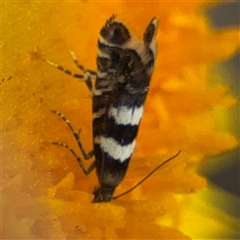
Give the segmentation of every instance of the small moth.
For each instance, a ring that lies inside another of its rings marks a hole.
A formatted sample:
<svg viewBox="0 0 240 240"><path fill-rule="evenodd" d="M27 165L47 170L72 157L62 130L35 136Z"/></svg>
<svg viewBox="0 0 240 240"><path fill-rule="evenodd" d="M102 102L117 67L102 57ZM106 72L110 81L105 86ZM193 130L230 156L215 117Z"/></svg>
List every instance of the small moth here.
<svg viewBox="0 0 240 240"><path fill-rule="evenodd" d="M123 180L136 144L136 139L141 118L142 118L144 103L148 92L151 76L153 71L156 54L157 19L153 18L147 27L141 41L134 39L125 25L112 16L101 30L98 42L97 73L95 88L93 92L93 126L94 152L98 179L100 185L94 190L94 199L96 202L111 201L116 186Z"/></svg>
<svg viewBox="0 0 240 240"><path fill-rule="evenodd" d="M78 161L80 166L85 174L90 173L95 168L99 182L99 186L94 189L94 202L107 202L118 197L112 197L115 189L123 179L125 175L136 144L136 139L140 122L142 117L144 106L148 91L156 57L156 38L158 22L156 18L152 19L146 29L141 40L135 39L125 25L114 15L108 19L100 31L100 35L98 41L97 66L97 72L86 70L78 61L73 52L72 54L74 61L79 68L83 71L84 75L76 74L60 66L47 61L52 65L72 76L84 80L92 94L93 98L92 113L93 111L93 143L94 147L93 151L86 153L83 147L80 137L80 133L75 130L69 121L59 112L53 110L53 112L63 119L68 125L72 131L85 160L94 156L95 160L88 169L85 169L81 160L69 146L64 143L58 142L53 143L60 145L69 149ZM92 82L92 78L96 79L94 88Z"/></svg>

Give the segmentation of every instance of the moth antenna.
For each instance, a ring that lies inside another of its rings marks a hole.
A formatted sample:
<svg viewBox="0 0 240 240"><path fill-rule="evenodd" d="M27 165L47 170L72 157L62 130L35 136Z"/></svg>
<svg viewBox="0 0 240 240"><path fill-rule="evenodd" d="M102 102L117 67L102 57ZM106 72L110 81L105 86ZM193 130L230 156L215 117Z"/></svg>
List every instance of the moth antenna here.
<svg viewBox="0 0 240 240"><path fill-rule="evenodd" d="M114 200L127 194L132 191L136 188L146 180L156 171L161 167L175 158L180 154L181 150L179 150L178 153L166 160L162 163L159 165L154 169L146 176L135 185L133 187L126 191L118 195L113 197L112 199L114 199Z"/></svg>

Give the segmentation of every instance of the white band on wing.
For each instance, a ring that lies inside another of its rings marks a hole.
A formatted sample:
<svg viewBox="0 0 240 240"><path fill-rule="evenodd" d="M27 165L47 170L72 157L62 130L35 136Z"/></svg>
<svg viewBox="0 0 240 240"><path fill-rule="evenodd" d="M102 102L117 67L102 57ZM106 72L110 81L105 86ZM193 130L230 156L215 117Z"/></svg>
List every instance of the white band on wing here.
<svg viewBox="0 0 240 240"><path fill-rule="evenodd" d="M123 146L115 140L113 138L109 137L97 136L94 141L96 143L94 144L99 144L101 148L104 152L109 154L113 159L118 160L121 162L123 162L127 159L131 157L132 154L135 147L136 142L135 140L131 143L127 145Z"/></svg>
<svg viewBox="0 0 240 240"><path fill-rule="evenodd" d="M112 107L109 111L109 116L114 118L116 123L118 124L127 125L138 125L142 117L143 111L143 106L131 108L125 107L127 106L121 106L123 107L116 108Z"/></svg>

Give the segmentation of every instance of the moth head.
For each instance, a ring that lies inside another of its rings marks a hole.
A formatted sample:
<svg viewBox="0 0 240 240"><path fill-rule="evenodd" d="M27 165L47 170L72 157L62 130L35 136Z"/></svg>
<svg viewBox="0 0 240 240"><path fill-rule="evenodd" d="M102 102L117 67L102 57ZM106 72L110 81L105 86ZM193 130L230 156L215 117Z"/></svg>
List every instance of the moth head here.
<svg viewBox="0 0 240 240"><path fill-rule="evenodd" d="M94 192L93 191L94 198L92 202L96 203L99 202L108 202L112 200L113 198L113 193L115 188L111 187L97 186L99 187L95 187Z"/></svg>
<svg viewBox="0 0 240 240"><path fill-rule="evenodd" d="M114 14L106 23L104 27L101 29L100 34L108 43L113 44L123 45L124 44L130 39L130 34L128 30L125 26L125 25L120 22L116 20L116 16Z"/></svg>

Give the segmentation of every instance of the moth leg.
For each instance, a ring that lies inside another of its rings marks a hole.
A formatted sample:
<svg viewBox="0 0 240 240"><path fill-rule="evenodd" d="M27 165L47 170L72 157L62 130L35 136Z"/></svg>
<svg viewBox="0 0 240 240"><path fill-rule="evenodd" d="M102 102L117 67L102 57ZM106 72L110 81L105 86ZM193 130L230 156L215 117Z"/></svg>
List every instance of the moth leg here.
<svg viewBox="0 0 240 240"><path fill-rule="evenodd" d="M83 164L81 158L75 153L73 149L66 144L62 142L53 142L53 144L61 146L67 148L73 155L76 159L79 164L79 165L83 171L85 175L88 175L95 167L95 161L86 169Z"/></svg>
<svg viewBox="0 0 240 240"><path fill-rule="evenodd" d="M64 115L57 111L53 110L51 110L52 112L58 116L67 123L68 126L72 132L74 136L74 137L77 141L79 147L83 155L85 160L87 160L91 158L94 154L94 151L93 150L88 153L86 153L86 152L81 141L80 135L80 131L78 132L76 131L70 122ZM70 149L71 148L65 147L67 148L73 153ZM74 154L73 154L74 156L76 155Z"/></svg>
<svg viewBox="0 0 240 240"><path fill-rule="evenodd" d="M81 63L79 61L76 56L74 52L70 51L70 53L76 66L82 71L84 72L84 79L87 86L91 93L93 92L93 89L92 78L96 79L96 72L95 72L91 70L85 69Z"/></svg>
<svg viewBox="0 0 240 240"><path fill-rule="evenodd" d="M47 63L51 65L69 75L75 78L82 79L86 84L91 93L93 92L93 89L92 78L96 78L96 74L95 72L90 70L86 70L80 63L77 59L74 53L72 52L70 52L72 56L74 62L81 71L83 71L83 74L81 74L75 73L64 67L60 65L54 63L48 60L46 60Z"/></svg>
<svg viewBox="0 0 240 240"><path fill-rule="evenodd" d="M85 81L84 76L85 75L81 74L75 73L60 65L54 63L48 60L46 60L47 63L61 71L62 71L67 74L75 78L83 79L83 81Z"/></svg>
<svg viewBox="0 0 240 240"><path fill-rule="evenodd" d="M85 73L86 72L88 73L91 78L95 78L96 80L96 76L98 74L94 71L87 69L86 70L82 64L81 64L77 58L75 53L71 51L70 50L71 57L72 55L73 60L77 67Z"/></svg>

